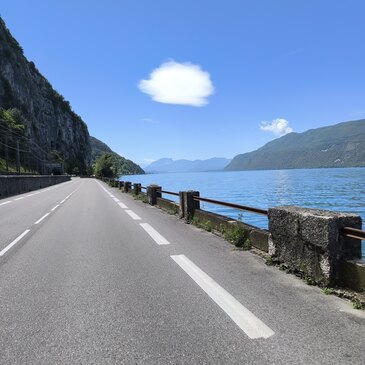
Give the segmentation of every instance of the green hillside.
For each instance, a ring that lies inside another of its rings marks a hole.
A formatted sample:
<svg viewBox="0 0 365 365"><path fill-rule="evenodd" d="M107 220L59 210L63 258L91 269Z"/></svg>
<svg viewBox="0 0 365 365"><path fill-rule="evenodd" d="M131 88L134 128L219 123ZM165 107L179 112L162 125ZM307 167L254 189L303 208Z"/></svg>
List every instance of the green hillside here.
<svg viewBox="0 0 365 365"><path fill-rule="evenodd" d="M126 159L110 149L106 144L99 140L94 137L90 136L91 153L92 157L92 163L95 164L97 160L105 154L110 155L110 159L112 164L112 170L116 172L117 176L118 175L144 174L143 169L138 165L133 162L133 161Z"/></svg>
<svg viewBox="0 0 365 365"><path fill-rule="evenodd" d="M272 141L255 151L235 156L225 170L246 170L269 169L312 168L349 167L360 167L365 166L365 120L359 120L357 121L345 122L330 126L309 130L303 133L291 133Z"/></svg>

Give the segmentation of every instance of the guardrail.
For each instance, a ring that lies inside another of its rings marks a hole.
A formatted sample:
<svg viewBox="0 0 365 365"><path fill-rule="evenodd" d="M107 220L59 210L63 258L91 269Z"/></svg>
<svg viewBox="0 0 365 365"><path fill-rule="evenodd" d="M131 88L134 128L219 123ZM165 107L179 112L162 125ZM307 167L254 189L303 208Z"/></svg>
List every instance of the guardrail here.
<svg viewBox="0 0 365 365"><path fill-rule="evenodd" d="M268 216L268 210L252 207L247 206L234 203L227 202L215 200L213 199L196 196L192 197L195 201L199 201L222 206L230 208L249 212L265 216ZM341 234L345 237L353 238L361 240L365 240L365 230L356 229L351 227L345 227L341 229ZM157 190L158 192L169 195L175 196L179 196L180 193L163 190ZM147 187L141 186L141 189L147 190Z"/></svg>
<svg viewBox="0 0 365 365"><path fill-rule="evenodd" d="M343 236L350 237L348 238L353 238L363 240L365 240L365 230L362 230L349 227L344 227L341 232Z"/></svg>

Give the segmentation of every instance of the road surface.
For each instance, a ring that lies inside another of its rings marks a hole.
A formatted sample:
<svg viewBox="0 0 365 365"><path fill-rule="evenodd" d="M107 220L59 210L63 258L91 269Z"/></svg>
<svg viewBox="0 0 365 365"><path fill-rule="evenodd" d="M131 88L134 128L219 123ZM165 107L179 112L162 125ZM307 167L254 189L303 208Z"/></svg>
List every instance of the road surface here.
<svg viewBox="0 0 365 365"><path fill-rule="evenodd" d="M38 191L0 200L0 364L255 364L363 364L365 352L365 312L352 310L350 303L332 296L327 296L318 288L308 286L297 278L265 265L263 259L249 252L240 251L220 238L185 223L175 217L134 199L95 179L77 179Z"/></svg>

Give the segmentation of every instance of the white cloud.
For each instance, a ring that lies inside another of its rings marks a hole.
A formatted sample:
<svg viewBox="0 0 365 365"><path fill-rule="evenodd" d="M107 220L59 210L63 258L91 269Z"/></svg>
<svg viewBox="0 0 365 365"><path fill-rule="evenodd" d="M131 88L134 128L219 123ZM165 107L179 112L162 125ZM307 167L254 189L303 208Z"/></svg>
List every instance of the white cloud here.
<svg viewBox="0 0 365 365"><path fill-rule="evenodd" d="M191 63L179 63L172 60L161 65L152 71L147 80L141 80L138 85L139 89L143 92L151 96L153 100L161 103L197 106L205 106L208 102L207 97L211 95L214 91L214 87L210 79L209 73L202 70L199 65L195 65Z"/></svg>
<svg viewBox="0 0 365 365"><path fill-rule="evenodd" d="M286 120L282 118L278 118L276 119L275 119L271 122L267 122L265 121L261 122L260 129L263 131L267 132L271 132L275 135L278 136L282 136L286 134L290 133L294 130L290 127L289 126L289 122Z"/></svg>
<svg viewBox="0 0 365 365"><path fill-rule="evenodd" d="M157 160L149 158L144 158L143 161L147 163L151 163Z"/></svg>
<svg viewBox="0 0 365 365"><path fill-rule="evenodd" d="M154 121L150 118L143 118L140 120L148 123L150 123Z"/></svg>

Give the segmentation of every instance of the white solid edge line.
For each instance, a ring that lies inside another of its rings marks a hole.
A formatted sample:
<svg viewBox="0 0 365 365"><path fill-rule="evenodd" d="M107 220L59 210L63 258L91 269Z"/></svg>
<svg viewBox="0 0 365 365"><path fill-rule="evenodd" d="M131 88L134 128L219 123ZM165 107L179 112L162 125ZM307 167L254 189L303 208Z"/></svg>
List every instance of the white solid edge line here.
<svg viewBox="0 0 365 365"><path fill-rule="evenodd" d="M117 198L113 198L113 200L116 202L118 202L121 201Z"/></svg>
<svg viewBox="0 0 365 365"><path fill-rule="evenodd" d="M26 197L21 197L14 199L14 201L16 201L24 199Z"/></svg>
<svg viewBox="0 0 365 365"><path fill-rule="evenodd" d="M171 243L150 225L147 223L140 223L140 225L150 236L158 245L167 245Z"/></svg>
<svg viewBox="0 0 365 365"><path fill-rule="evenodd" d="M230 294L197 266L184 255L172 255L171 257L208 295L238 326L242 330L246 333L248 337L252 339L263 338L267 339L276 333L239 302Z"/></svg>
<svg viewBox="0 0 365 365"><path fill-rule="evenodd" d="M13 201L7 201L3 203L0 203L0 206L8 204L12 202Z"/></svg>
<svg viewBox="0 0 365 365"><path fill-rule="evenodd" d="M0 252L0 256L2 256L12 247L18 242L27 234L29 233L30 229L27 229L6 247Z"/></svg>
<svg viewBox="0 0 365 365"><path fill-rule="evenodd" d="M51 209L51 211L53 211L59 207L59 204L56 205L56 206Z"/></svg>
<svg viewBox="0 0 365 365"><path fill-rule="evenodd" d="M123 209L127 209L128 208L124 203L120 202L118 202L118 205Z"/></svg>
<svg viewBox="0 0 365 365"><path fill-rule="evenodd" d="M38 224L50 214L51 213L47 213L38 220L33 224Z"/></svg>
<svg viewBox="0 0 365 365"><path fill-rule="evenodd" d="M34 195L35 194L29 194L25 197L30 197Z"/></svg>
<svg viewBox="0 0 365 365"><path fill-rule="evenodd" d="M135 213L131 210L125 210L126 213L134 220L141 220L141 217L140 217Z"/></svg>

